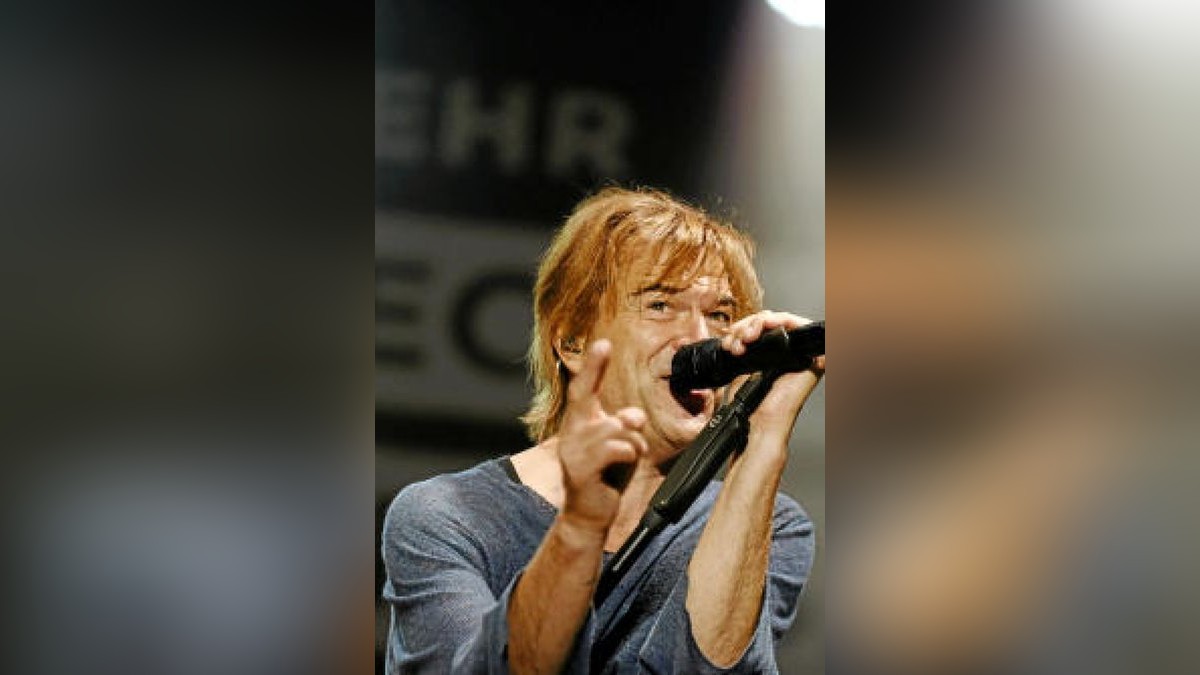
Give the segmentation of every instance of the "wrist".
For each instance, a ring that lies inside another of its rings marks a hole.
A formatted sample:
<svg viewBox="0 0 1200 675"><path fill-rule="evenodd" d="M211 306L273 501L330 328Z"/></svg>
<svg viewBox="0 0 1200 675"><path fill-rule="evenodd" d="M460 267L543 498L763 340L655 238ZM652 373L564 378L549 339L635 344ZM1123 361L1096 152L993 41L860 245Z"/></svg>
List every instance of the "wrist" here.
<svg viewBox="0 0 1200 675"><path fill-rule="evenodd" d="M553 526L559 541L570 550L581 552L596 550L602 550L607 536L607 527L600 527L595 524L584 521L572 516L568 513L562 512L556 518Z"/></svg>

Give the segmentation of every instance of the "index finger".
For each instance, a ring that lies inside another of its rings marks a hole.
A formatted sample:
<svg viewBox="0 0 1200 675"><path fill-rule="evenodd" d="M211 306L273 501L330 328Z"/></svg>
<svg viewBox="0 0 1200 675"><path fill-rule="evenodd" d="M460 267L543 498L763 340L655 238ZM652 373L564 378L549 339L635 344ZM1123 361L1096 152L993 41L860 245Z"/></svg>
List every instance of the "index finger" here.
<svg viewBox="0 0 1200 675"><path fill-rule="evenodd" d="M597 394L609 361L611 350L611 344L606 338L595 341L589 348L583 365L577 377L573 378L568 388L568 399L574 404L579 404L594 399Z"/></svg>

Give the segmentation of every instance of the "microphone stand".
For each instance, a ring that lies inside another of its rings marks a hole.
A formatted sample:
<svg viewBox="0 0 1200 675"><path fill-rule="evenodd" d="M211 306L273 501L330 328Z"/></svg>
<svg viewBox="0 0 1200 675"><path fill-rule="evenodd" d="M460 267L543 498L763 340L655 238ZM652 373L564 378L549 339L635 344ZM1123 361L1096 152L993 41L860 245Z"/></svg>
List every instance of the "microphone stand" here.
<svg viewBox="0 0 1200 675"><path fill-rule="evenodd" d="M594 605L600 607L652 538L668 524L677 522L718 472L723 462L733 453L744 449L748 438L749 420L783 370L770 370L754 376L739 388L732 401L720 407L700 434L678 458L665 480L655 493L637 527L605 567L600 577L594 597Z"/></svg>

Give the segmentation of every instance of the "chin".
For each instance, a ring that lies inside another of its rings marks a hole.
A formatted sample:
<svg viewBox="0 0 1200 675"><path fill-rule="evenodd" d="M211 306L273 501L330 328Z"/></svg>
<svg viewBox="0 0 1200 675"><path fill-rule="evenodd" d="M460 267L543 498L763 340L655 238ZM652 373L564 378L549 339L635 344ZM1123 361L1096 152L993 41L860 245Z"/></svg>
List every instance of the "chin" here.
<svg viewBox="0 0 1200 675"><path fill-rule="evenodd" d="M711 410L702 413L678 418L673 420L667 436L672 445L682 448L694 441L697 436L701 433L712 417Z"/></svg>

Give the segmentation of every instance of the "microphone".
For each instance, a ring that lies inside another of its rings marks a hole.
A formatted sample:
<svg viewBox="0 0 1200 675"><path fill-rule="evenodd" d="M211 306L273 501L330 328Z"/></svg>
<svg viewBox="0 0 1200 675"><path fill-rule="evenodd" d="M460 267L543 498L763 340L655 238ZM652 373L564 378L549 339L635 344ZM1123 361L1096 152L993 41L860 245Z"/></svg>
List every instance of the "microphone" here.
<svg viewBox="0 0 1200 675"><path fill-rule="evenodd" d="M825 321L818 321L792 330L776 329L763 334L755 341L746 345L746 353L737 356L721 348L720 339L709 339L681 347L673 357L670 381L672 389L679 392L720 387L728 384L739 375L770 369L782 372L804 371L812 366L814 358L825 353Z"/></svg>

